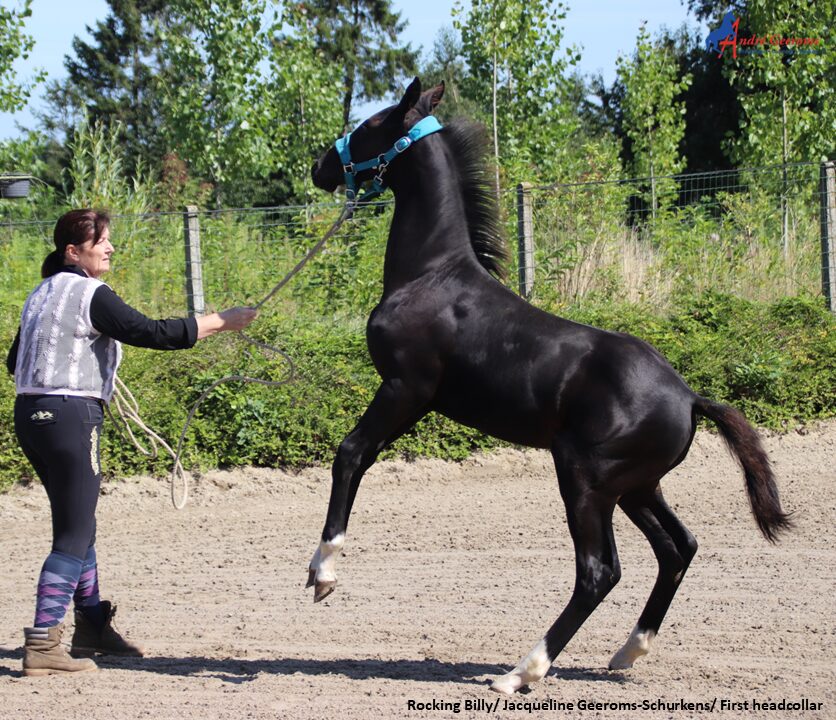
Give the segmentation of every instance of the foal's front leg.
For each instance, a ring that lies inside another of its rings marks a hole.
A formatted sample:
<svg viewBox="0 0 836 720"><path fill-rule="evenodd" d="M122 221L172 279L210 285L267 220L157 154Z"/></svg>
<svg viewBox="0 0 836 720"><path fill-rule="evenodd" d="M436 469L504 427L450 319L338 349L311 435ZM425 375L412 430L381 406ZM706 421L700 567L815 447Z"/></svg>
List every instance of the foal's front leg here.
<svg viewBox="0 0 836 720"><path fill-rule="evenodd" d="M332 593L336 585L335 564L344 544L346 527L359 484L365 472L375 461L380 451L403 434L425 414L432 392L425 386L411 386L401 379L390 379L381 385L371 403L357 425L339 446L332 468L332 487L327 516L320 543L310 563L307 587L315 585L314 602L318 602Z"/></svg>

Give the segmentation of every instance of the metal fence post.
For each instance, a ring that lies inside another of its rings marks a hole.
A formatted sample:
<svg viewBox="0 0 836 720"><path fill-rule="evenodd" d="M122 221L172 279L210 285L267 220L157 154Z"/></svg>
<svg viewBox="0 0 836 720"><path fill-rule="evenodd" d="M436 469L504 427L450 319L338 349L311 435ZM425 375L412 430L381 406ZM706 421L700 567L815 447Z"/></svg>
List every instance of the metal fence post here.
<svg viewBox="0 0 836 720"><path fill-rule="evenodd" d="M836 163L831 161L822 163L820 167L820 208L821 236L822 276L822 290L826 301L827 307L832 313L836 313Z"/></svg>
<svg viewBox="0 0 836 720"><path fill-rule="evenodd" d="M532 210L531 184L523 182L517 185L517 227L519 282L519 292L521 296L528 298L533 290L535 269L534 260L533 220Z"/></svg>
<svg viewBox="0 0 836 720"><path fill-rule="evenodd" d="M200 244L200 233L198 207L190 205L186 207L184 214L185 271L188 314L192 316L205 314L205 305L203 288L202 267Z"/></svg>

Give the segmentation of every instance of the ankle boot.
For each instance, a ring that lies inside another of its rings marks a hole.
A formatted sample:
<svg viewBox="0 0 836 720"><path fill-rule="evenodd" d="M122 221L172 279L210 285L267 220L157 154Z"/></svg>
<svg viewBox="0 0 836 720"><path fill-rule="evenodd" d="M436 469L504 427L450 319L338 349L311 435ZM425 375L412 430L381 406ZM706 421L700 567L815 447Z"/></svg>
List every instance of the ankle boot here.
<svg viewBox="0 0 836 720"><path fill-rule="evenodd" d="M73 659L61 644L64 624L51 627L24 628L25 642L23 664L23 673L27 676L40 676L61 673L93 671L98 669L96 664L90 659Z"/></svg>
<svg viewBox="0 0 836 720"><path fill-rule="evenodd" d="M75 609L75 630L72 638L70 654L74 657L90 657L96 653L135 657L141 657L145 654L143 648L131 642L122 636L113 626L113 620L117 608L108 601L101 601L100 607L104 620L100 628L84 615L83 611L78 608Z"/></svg>

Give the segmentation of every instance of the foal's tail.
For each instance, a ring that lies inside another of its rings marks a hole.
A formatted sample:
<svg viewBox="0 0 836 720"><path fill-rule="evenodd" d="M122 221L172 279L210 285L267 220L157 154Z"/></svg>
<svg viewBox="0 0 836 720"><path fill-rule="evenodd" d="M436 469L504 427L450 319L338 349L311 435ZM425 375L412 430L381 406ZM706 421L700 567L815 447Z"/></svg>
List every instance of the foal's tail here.
<svg viewBox="0 0 836 720"><path fill-rule="evenodd" d="M782 511L774 476L768 458L758 435L741 412L732 407L720 404L698 396L695 403L696 412L714 421L730 449L737 457L745 474L746 486L752 512L759 527L766 539L773 543L777 541L779 533L792 527L789 515Z"/></svg>

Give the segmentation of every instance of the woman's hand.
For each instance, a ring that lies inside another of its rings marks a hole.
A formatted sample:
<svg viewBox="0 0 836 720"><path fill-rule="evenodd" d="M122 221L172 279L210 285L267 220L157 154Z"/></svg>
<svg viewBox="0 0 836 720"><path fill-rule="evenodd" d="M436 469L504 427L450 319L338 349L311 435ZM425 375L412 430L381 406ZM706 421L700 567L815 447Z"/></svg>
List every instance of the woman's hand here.
<svg viewBox="0 0 836 720"><path fill-rule="evenodd" d="M258 311L251 307L239 306L218 313L225 324L220 331L236 331L241 330L248 326L258 316Z"/></svg>
<svg viewBox="0 0 836 720"><path fill-rule="evenodd" d="M197 340L203 339L218 332L227 331L238 331L244 329L258 316L258 312L255 308L243 306L228 309L224 311L203 316L197 318L198 333Z"/></svg>

